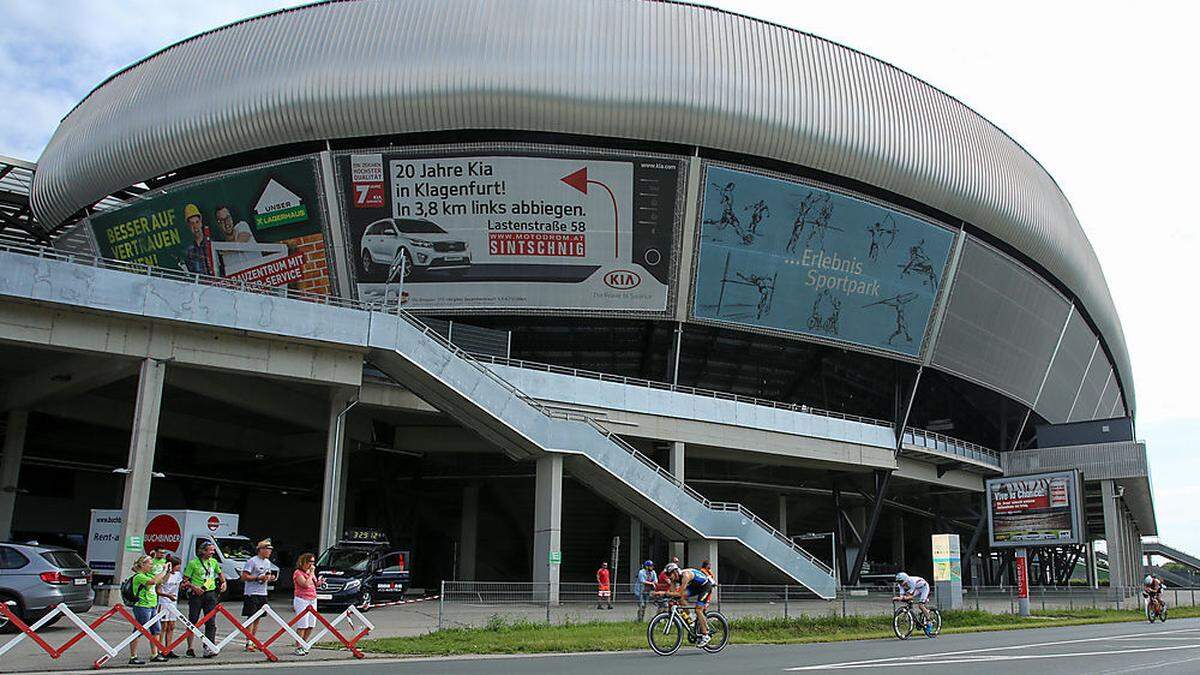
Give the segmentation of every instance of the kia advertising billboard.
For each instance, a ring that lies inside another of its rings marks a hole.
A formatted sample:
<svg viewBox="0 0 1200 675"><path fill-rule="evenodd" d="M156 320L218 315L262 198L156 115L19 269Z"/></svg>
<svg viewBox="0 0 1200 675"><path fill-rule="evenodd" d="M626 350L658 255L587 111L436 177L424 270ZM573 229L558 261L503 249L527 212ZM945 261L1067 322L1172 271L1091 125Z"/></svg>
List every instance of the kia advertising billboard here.
<svg viewBox="0 0 1200 675"><path fill-rule="evenodd" d="M325 222L316 179L316 163L310 159L300 159L178 183L162 190L149 192L120 208L93 214L89 219L102 257L272 286L282 286L323 294L332 294L331 276L326 253Z"/></svg>
<svg viewBox="0 0 1200 675"><path fill-rule="evenodd" d="M468 155L441 155L427 151L345 153L335 159L358 299L394 303L401 296L405 307L412 310L511 309L665 312L667 305L682 168L680 160L629 155L515 152L492 146Z"/></svg>
<svg viewBox="0 0 1200 675"><path fill-rule="evenodd" d="M986 484L990 538L992 547L1050 546L1082 543L1082 499L1081 484L1077 470L990 479Z"/></svg>
<svg viewBox="0 0 1200 675"><path fill-rule="evenodd" d="M705 172L693 317L702 320L768 329L853 344L914 357L920 353L926 326L940 288L955 235L953 230L874 203L790 179L709 164Z"/></svg>

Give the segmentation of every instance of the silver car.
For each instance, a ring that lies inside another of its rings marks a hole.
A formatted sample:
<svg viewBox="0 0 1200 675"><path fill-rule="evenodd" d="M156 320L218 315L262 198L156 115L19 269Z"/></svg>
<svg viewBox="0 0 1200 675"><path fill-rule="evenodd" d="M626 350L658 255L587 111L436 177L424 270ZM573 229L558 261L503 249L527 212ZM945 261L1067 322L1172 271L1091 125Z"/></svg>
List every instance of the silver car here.
<svg viewBox="0 0 1200 675"><path fill-rule="evenodd" d="M66 548L33 544L0 543L0 602L5 602L13 613L28 625L39 619L61 602L77 614L88 611L94 603L95 593L91 585L92 572L81 557L74 551ZM13 632L15 627L6 615L0 614L0 632ZM49 622L55 624L59 616Z"/></svg>
<svg viewBox="0 0 1200 675"><path fill-rule="evenodd" d="M460 275L470 267L472 260L468 241L447 232L432 221L412 218L385 218L369 225L364 231L360 244L362 268L368 277L381 267L390 267L396 264L403 251L404 277L409 277L414 271L445 270L454 275Z"/></svg>

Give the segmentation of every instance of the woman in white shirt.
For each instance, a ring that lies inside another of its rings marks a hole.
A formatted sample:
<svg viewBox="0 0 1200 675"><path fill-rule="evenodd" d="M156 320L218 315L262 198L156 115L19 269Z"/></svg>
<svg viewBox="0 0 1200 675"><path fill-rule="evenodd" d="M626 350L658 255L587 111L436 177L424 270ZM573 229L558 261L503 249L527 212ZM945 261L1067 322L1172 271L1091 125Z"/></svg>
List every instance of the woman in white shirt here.
<svg viewBox="0 0 1200 675"><path fill-rule="evenodd" d="M180 569L180 559L171 555L167 560L170 567L166 580L157 586L158 602L158 610L161 611L169 605L173 605L177 602L179 589L183 578ZM161 632L160 641L165 646L170 646L172 642L175 623L172 613L161 621ZM172 650L163 655L168 659L179 658Z"/></svg>

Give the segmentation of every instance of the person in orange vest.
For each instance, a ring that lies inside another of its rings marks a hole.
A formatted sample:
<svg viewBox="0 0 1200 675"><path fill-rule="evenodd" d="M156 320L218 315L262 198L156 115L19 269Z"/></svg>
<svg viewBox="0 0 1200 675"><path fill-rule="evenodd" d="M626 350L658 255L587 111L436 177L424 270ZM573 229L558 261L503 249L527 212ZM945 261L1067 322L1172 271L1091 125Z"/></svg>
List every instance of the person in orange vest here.
<svg viewBox="0 0 1200 675"><path fill-rule="evenodd" d="M596 579L598 586L598 602L597 609L613 609L610 579L610 574L607 562L602 562L600 567L596 573ZM603 606L607 603L607 607Z"/></svg>

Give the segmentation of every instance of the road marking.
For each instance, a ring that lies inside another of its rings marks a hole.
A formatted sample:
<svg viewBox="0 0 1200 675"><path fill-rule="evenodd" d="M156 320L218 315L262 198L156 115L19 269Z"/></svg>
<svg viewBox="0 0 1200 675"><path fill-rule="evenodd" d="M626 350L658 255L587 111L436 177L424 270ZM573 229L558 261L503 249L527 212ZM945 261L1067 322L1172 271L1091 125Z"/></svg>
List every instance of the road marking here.
<svg viewBox="0 0 1200 675"><path fill-rule="evenodd" d="M951 659L939 659L934 655L918 658L909 656L897 657L888 661L878 661L870 663L828 664L786 669L791 671L804 670L831 670L896 667L929 667L941 665L972 664L1028 660L1106 656L1152 652L1161 652L1188 649L1200 649L1200 644L1136 648L1120 650L1093 652L1080 652L1045 654L986 655Z"/></svg>
<svg viewBox="0 0 1200 675"><path fill-rule="evenodd" d="M1159 668L1167 666L1178 665L1190 662L1200 661L1200 657L1193 657L1179 660L1140 664L1135 666L1112 670L1107 670L1103 671L1098 675L1118 675L1135 672L1143 672L1147 670Z"/></svg>
<svg viewBox="0 0 1200 675"><path fill-rule="evenodd" d="M894 657L820 665L791 667L784 670L792 672L827 669L846 669L872 667L889 667L897 665L931 665L957 663L968 663L998 660L1016 660L1032 658L1049 658L1058 655L1026 655L1010 656L985 654L991 652L1027 649L1113 640L1122 637L1131 638L1179 633L1191 633L1200 630L1196 628L1186 628L1167 631L1157 631L1151 634L1143 633L1063 640L998 647L969 649L918 656ZM1136 651L1144 651L1200 648L1200 644L1169 647L1156 647L1144 648ZM971 658L957 660L950 660L945 657L966 656Z"/></svg>

